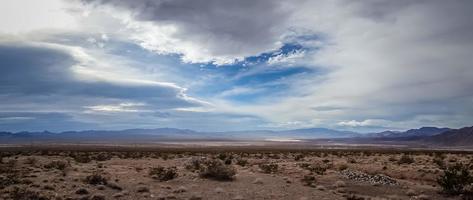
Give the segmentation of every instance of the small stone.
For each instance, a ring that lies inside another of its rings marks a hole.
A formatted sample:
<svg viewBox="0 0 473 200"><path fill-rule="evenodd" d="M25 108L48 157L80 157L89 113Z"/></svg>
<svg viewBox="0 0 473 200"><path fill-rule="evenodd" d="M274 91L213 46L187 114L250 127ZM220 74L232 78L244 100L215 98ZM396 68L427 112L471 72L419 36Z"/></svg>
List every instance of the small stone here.
<svg viewBox="0 0 473 200"><path fill-rule="evenodd" d="M75 193L80 195L84 195L89 194L89 191L88 190L84 188L82 188L78 189Z"/></svg>
<svg viewBox="0 0 473 200"><path fill-rule="evenodd" d="M123 193L119 192L114 194L113 193L112 197L117 198L123 197L124 196Z"/></svg>
<svg viewBox="0 0 473 200"><path fill-rule="evenodd" d="M253 182L253 184L263 184L263 179L261 178L256 178Z"/></svg>
<svg viewBox="0 0 473 200"><path fill-rule="evenodd" d="M109 188L116 190L122 190L122 186L121 188L116 182L108 182L107 185Z"/></svg>
<svg viewBox="0 0 473 200"><path fill-rule="evenodd" d="M234 197L233 196L232 200L244 200L244 197L240 195L238 195Z"/></svg>
<svg viewBox="0 0 473 200"><path fill-rule="evenodd" d="M215 192L218 193L223 193L224 191L221 187L217 187L216 189L215 187Z"/></svg>
<svg viewBox="0 0 473 200"><path fill-rule="evenodd" d="M173 191L173 193L182 193L187 191L187 188L183 186L180 186L179 188Z"/></svg>
<svg viewBox="0 0 473 200"><path fill-rule="evenodd" d="M341 193L346 193L346 189L341 187L342 188L338 188L337 187L336 192Z"/></svg>
<svg viewBox="0 0 473 200"><path fill-rule="evenodd" d="M428 195L422 194L418 196L417 195L417 199L422 200L429 200L430 198Z"/></svg>
<svg viewBox="0 0 473 200"><path fill-rule="evenodd" d="M316 189L322 191L326 190L326 188L324 186L320 185L316 186Z"/></svg>
<svg viewBox="0 0 473 200"><path fill-rule="evenodd" d="M100 185L96 187L98 188L96 189L101 190L105 190L105 186L104 185Z"/></svg>
<svg viewBox="0 0 473 200"><path fill-rule="evenodd" d="M195 194L194 194L188 199L191 200L202 200L203 199L201 195Z"/></svg>
<svg viewBox="0 0 473 200"><path fill-rule="evenodd" d="M101 194L96 194L92 196L91 199L92 200L105 200L105 196Z"/></svg>
<svg viewBox="0 0 473 200"><path fill-rule="evenodd" d="M145 193L150 191L148 187L145 186L141 186L137 188L137 192L140 193Z"/></svg>
<svg viewBox="0 0 473 200"><path fill-rule="evenodd" d="M156 199L159 200L165 200L166 198L166 196L162 194L159 194Z"/></svg>
<svg viewBox="0 0 473 200"><path fill-rule="evenodd" d="M416 194L416 192L412 189L410 189L406 191L406 195L411 196L415 196Z"/></svg>
<svg viewBox="0 0 473 200"><path fill-rule="evenodd" d="M345 187L346 185L346 183L342 181L336 181L334 185L334 186L339 188L340 187Z"/></svg>

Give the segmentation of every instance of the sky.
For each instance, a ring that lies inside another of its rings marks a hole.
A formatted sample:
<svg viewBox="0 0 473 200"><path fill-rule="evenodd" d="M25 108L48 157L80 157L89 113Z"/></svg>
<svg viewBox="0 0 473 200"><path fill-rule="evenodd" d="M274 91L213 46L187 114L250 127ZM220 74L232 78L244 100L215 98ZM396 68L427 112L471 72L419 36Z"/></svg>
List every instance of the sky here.
<svg viewBox="0 0 473 200"><path fill-rule="evenodd" d="M361 0L240 0L1 0L0 6L0 131L50 131L171 127L204 131L264 130L279 130L318 127L364 132L387 130L403 130L425 126L458 128L473 125L473 1L467 0Z"/></svg>

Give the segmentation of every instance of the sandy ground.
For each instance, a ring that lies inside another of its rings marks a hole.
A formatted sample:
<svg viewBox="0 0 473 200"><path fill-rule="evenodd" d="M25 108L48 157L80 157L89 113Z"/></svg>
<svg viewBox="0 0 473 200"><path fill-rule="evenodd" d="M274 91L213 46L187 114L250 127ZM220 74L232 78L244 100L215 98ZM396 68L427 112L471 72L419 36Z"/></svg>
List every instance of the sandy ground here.
<svg viewBox="0 0 473 200"><path fill-rule="evenodd" d="M438 165L433 162L435 158L441 158L446 164L458 162L470 163L473 158L471 154L407 152L414 163L398 163L404 153L394 152L385 152L379 153L343 150L327 152L319 151L275 151L253 152L231 151L205 152L150 152L144 151L102 152L60 151L1 152L3 156L0 173L0 199L60 199L89 199L93 200L110 199L189 199L193 200L204 199L286 199L291 200L318 199L461 199L460 197L444 196L436 182L437 177L443 172ZM188 169L192 160L215 160L225 167L234 169L236 173L231 180L217 180L201 176L199 169ZM176 176L169 180L158 180L150 174L150 170L160 166L166 169L175 167ZM97 174L108 183L91 184L86 177ZM372 180L375 175L380 175L396 183L388 184L384 179L378 182ZM278 168L266 172L261 165L274 164ZM362 174L363 180L346 177L347 173Z"/></svg>

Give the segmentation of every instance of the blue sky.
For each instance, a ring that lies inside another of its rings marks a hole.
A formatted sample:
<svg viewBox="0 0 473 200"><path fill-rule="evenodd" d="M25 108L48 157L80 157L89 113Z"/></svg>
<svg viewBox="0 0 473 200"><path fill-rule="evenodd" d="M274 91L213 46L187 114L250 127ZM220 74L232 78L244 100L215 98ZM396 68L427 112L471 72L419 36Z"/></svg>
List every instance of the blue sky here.
<svg viewBox="0 0 473 200"><path fill-rule="evenodd" d="M241 2L215 0L177 1L125 0L47 0L43 1L23 0L5 0L0 7L0 117L0 131L49 131L171 127L210 131L265 129L285 129L319 127L367 132L389 129L400 130L425 126L458 127L469 126L473 120L473 73L472 60L473 6L471 1L358 1L337 0L299 1L294 2L261 0Z"/></svg>

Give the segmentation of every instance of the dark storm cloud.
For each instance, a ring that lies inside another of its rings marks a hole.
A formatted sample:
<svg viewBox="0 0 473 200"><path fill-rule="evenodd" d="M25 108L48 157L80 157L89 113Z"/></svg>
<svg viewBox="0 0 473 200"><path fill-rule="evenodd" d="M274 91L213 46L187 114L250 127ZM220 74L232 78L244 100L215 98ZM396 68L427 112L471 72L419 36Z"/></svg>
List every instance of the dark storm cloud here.
<svg viewBox="0 0 473 200"><path fill-rule="evenodd" d="M281 25L287 20L288 12L281 2L268 0L262 0L258 1L246 0L241 1L221 0L150 0L84 0L82 1L99 7L105 5L110 6L131 12L132 16L139 21L154 22L161 25L172 25L177 27L178 31L172 36L181 40L202 45L210 56L228 56L232 57L245 56L250 56L276 48L281 44L276 44L285 33L280 29Z"/></svg>
<svg viewBox="0 0 473 200"><path fill-rule="evenodd" d="M113 98L118 99L143 101L156 104L155 108L169 108L181 106L191 106L195 104L179 97L180 93L180 88L170 86L152 85L120 84L96 81L82 81L77 79L71 67L79 62L67 53L57 49L23 45L10 45L2 44L0 47L0 67L3 71L0 75L0 93L4 96L29 96L42 95L85 96L97 98Z"/></svg>

